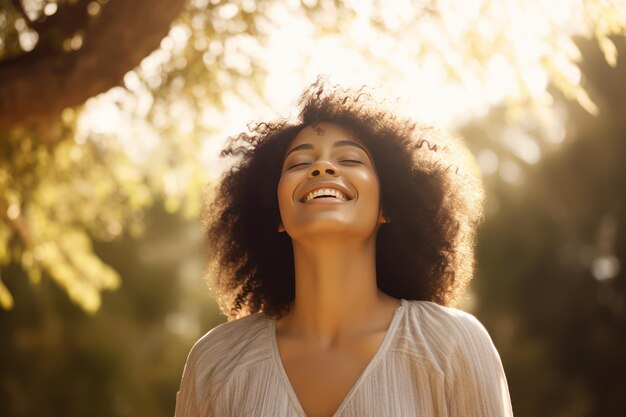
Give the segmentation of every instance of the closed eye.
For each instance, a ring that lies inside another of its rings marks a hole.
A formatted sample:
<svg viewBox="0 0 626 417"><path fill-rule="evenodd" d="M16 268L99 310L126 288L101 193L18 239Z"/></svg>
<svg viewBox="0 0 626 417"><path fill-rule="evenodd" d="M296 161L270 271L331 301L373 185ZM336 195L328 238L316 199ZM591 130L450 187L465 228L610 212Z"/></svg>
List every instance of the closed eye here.
<svg viewBox="0 0 626 417"><path fill-rule="evenodd" d="M363 163L362 161L354 160L343 160L340 162L351 162L364 164Z"/></svg>
<svg viewBox="0 0 626 417"><path fill-rule="evenodd" d="M301 163L295 164L287 168L287 169L291 169L298 166L302 165L306 165L311 163L306 162Z"/></svg>

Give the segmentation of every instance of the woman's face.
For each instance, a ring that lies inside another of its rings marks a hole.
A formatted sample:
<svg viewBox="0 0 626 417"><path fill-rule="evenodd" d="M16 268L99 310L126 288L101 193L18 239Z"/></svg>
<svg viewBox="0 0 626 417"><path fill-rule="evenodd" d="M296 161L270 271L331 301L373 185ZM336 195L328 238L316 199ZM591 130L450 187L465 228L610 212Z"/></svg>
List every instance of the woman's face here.
<svg viewBox="0 0 626 417"><path fill-rule="evenodd" d="M300 240L322 236L359 237L366 239L374 234L383 220L380 204L380 194L379 181L373 162L364 146L345 129L334 123L320 123L319 125L306 127L294 138L285 155L277 191L278 201L283 227L293 240Z"/></svg>

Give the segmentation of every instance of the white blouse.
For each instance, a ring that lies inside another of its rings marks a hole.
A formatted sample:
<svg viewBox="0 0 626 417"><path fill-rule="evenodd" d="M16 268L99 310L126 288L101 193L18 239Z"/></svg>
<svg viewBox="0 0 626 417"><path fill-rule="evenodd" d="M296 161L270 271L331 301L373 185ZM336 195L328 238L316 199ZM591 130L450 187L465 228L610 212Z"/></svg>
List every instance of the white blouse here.
<svg viewBox="0 0 626 417"><path fill-rule="evenodd" d="M401 299L382 343L376 353L343 400L332 417L513 417L507 382L499 355L486 329L473 315L454 308L444 307L432 302ZM277 347L275 321L258 312L249 316L217 325L197 341L188 355L176 401L175 417L239 417L244 416L267 417L307 417L285 372Z"/></svg>

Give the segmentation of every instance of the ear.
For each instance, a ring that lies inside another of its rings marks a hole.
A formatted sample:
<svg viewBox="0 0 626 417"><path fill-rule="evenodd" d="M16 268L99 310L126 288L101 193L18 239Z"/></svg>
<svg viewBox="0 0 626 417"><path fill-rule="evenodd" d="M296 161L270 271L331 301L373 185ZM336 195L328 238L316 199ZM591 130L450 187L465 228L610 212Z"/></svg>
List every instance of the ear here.
<svg viewBox="0 0 626 417"><path fill-rule="evenodd" d="M381 209L379 213L379 224L390 223L391 221L388 217L384 215L382 209Z"/></svg>
<svg viewBox="0 0 626 417"><path fill-rule="evenodd" d="M281 222L278 226L278 232L280 233L285 231L285 229L282 223Z"/></svg>

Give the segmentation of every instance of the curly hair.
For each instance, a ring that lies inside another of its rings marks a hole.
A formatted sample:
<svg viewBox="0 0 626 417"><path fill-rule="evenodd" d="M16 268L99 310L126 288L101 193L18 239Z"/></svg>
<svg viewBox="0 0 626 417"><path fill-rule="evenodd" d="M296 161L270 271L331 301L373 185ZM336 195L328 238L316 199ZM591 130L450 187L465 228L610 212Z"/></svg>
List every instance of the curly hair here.
<svg viewBox="0 0 626 417"><path fill-rule="evenodd" d="M475 266L474 249L476 230L483 217L484 189L475 161L460 138L400 116L387 107L384 100L376 100L366 87L350 89L329 85L326 79L320 77L302 93L298 103L299 115L296 120L283 119L248 124L248 131L231 137L219 156L235 156L241 160L223 175L202 215L209 255L205 278L222 312L231 320L262 311L266 316L276 318L286 313L295 297L295 276L292 242L288 234L276 232L281 219L276 195L284 154L295 137L304 127L324 122L340 125L365 144L373 158L381 186L381 208L392 221L378 231L376 246L376 276L378 288L386 294L399 298L431 301L443 305L456 305L473 275Z"/></svg>

